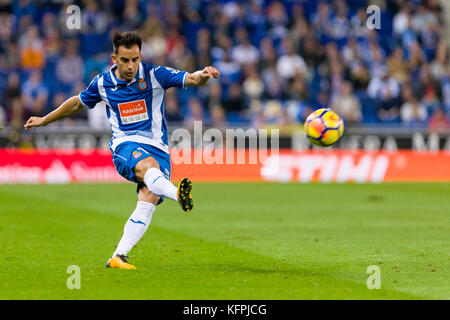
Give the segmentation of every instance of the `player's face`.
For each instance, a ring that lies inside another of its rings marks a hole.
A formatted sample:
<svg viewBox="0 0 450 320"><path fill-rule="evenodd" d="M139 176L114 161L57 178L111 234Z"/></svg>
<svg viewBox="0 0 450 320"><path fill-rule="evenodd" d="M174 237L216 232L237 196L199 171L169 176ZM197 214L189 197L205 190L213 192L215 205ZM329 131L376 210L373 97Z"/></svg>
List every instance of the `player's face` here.
<svg viewBox="0 0 450 320"><path fill-rule="evenodd" d="M119 73L121 79L127 81L132 81L135 77L139 67L141 60L141 56L140 51L138 45L135 45L129 49L123 46L119 46L117 54L112 54L112 58L113 62L117 65L117 70Z"/></svg>

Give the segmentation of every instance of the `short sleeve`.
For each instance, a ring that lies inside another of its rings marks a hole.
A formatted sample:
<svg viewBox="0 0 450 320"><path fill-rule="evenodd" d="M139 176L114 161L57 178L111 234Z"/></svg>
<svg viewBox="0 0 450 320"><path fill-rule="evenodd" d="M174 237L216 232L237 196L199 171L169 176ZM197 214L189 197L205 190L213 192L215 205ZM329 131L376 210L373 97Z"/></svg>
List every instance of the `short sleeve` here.
<svg viewBox="0 0 450 320"><path fill-rule="evenodd" d="M176 87L186 89L186 79L189 72L177 70L169 67L161 66L155 66L155 70L154 73L156 78L163 88L166 89L173 87Z"/></svg>
<svg viewBox="0 0 450 320"><path fill-rule="evenodd" d="M85 108L90 109L94 108L96 104L102 101L98 89L98 80L99 76L96 76L85 90L81 91L79 95L79 99L82 104Z"/></svg>

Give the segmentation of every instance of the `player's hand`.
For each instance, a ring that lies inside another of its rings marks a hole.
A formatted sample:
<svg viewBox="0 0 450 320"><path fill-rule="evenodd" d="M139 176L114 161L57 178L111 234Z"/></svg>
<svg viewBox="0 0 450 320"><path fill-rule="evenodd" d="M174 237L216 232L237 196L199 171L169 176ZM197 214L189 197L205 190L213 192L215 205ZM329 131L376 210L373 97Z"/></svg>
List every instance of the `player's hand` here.
<svg viewBox="0 0 450 320"><path fill-rule="evenodd" d="M24 126L25 130L29 130L34 127L34 128L46 125L43 117L30 117L27 122L26 122Z"/></svg>
<svg viewBox="0 0 450 320"><path fill-rule="evenodd" d="M211 66L207 66L201 71L201 75L203 78L207 78L209 79L213 78L217 78L220 76L220 72L215 68Z"/></svg>

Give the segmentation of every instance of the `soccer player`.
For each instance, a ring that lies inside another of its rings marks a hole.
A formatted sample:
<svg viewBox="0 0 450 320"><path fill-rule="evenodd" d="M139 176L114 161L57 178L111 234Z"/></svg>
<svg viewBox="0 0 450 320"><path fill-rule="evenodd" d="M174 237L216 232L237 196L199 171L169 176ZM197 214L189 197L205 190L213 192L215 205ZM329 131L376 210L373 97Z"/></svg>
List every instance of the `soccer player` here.
<svg viewBox="0 0 450 320"><path fill-rule="evenodd" d="M76 113L84 108L91 109L100 101L106 102L106 112L112 132L110 147L115 168L124 178L137 183L138 202L136 208L124 226L124 233L113 255L107 262L107 267L126 269L137 269L127 261L127 254L147 230L157 205L166 198L178 201L184 211L189 212L194 206L191 192L193 183L187 178L182 179L177 188L170 181L171 169L166 122L164 118L164 91L172 87L185 88L189 86L204 86L210 78L218 78L221 73L211 65L193 73L175 70L168 67L152 65L140 61L142 40L136 32L124 32L115 34L113 41L113 52L111 56L114 63L110 70L96 76L85 90L78 95L70 98L53 111L43 117L30 117L24 126L25 130L46 125Z"/></svg>

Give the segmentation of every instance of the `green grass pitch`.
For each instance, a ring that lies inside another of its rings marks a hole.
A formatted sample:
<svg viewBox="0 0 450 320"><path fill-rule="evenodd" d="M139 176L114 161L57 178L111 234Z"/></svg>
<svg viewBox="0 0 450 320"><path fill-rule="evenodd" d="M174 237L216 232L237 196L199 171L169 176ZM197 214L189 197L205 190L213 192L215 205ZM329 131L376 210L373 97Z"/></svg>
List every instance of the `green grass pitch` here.
<svg viewBox="0 0 450 320"><path fill-rule="evenodd" d="M450 184L306 184L194 183L193 196L197 207L187 216L176 203L167 199L157 210L148 231L130 254L130 261L138 267L136 271L105 269L106 260L112 253L122 234L124 223L134 209L136 201L135 185L124 184L21 185L0 185L0 299L450 299L449 231L450 221ZM368 278L367 267L378 264L381 271L381 289L368 290L366 283ZM69 265L79 265L81 272L81 289L69 290L66 285Z"/></svg>

